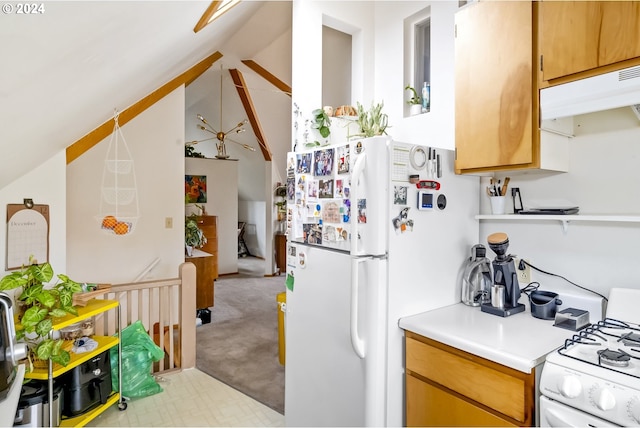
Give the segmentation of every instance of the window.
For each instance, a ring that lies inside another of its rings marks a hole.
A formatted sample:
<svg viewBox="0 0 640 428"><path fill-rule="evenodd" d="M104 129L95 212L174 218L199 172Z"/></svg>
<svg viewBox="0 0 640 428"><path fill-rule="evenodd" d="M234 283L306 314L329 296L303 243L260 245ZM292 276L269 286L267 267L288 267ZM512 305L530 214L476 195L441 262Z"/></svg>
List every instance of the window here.
<svg viewBox="0 0 640 428"><path fill-rule="evenodd" d="M418 92L422 89L425 82L430 84L431 78L430 80L431 62L430 57L431 51L430 46L431 34L430 17L414 25L414 86Z"/></svg>
<svg viewBox="0 0 640 428"><path fill-rule="evenodd" d="M431 7L427 7L414 14L404 20L404 78L405 84L411 85L416 91L418 96L423 100L423 87L427 84L429 88L429 95L426 110L423 102L422 109L423 113L430 110L431 102L430 90L431 82ZM412 115L416 113L414 107L405 102L405 115Z"/></svg>

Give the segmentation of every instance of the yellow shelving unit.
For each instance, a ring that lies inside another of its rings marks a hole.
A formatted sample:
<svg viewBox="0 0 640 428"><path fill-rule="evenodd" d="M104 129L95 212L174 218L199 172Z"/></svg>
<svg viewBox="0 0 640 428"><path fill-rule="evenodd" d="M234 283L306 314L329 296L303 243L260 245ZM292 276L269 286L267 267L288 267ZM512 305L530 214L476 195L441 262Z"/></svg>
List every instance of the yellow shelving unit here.
<svg viewBox="0 0 640 428"><path fill-rule="evenodd" d="M58 364L57 363L53 364L53 369L52 376L55 378L74 368L107 350L118 345L118 337L100 336L92 336L92 339L98 342L98 346L94 351L78 354L71 353L71 362L65 367ZM36 368L25 376L30 379L47 380L49 376L48 368Z"/></svg>
<svg viewBox="0 0 640 428"><path fill-rule="evenodd" d="M32 372L24 374L27 379L49 380L49 402L53 402L53 380L58 377L98 355L118 345L118 382L119 390L112 393L104 404L100 405L81 415L66 419L61 419L60 427L82 427L94 419L109 407L117 402L121 411L127 408L121 393L121 363L120 330L116 336L91 336L94 340L98 342L98 346L94 351L78 354L71 353L71 360L67 366L62 366L49 361L47 368L35 368ZM121 316L119 302L115 300L103 300L96 299L89 301L85 307L79 307L77 316L70 315L57 319L53 326L54 331L67 327L80 321L113 309L117 309L117 325L120 326ZM50 421L53 420L50 409Z"/></svg>
<svg viewBox="0 0 640 428"><path fill-rule="evenodd" d="M84 426L106 410L109 407L119 401L120 394L116 392L110 396L105 404L97 407L84 414L72 418L66 419L62 419L60 423L60 427L82 427Z"/></svg>

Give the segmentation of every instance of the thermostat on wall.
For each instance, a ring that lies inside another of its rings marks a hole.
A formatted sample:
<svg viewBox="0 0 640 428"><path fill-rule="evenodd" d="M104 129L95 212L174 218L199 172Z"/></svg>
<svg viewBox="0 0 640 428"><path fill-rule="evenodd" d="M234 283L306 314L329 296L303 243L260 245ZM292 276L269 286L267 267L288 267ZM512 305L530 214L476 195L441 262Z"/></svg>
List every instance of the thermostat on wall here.
<svg viewBox="0 0 640 428"><path fill-rule="evenodd" d="M425 190L418 190L418 197L417 206L418 210L433 210L434 204L434 195L432 192Z"/></svg>

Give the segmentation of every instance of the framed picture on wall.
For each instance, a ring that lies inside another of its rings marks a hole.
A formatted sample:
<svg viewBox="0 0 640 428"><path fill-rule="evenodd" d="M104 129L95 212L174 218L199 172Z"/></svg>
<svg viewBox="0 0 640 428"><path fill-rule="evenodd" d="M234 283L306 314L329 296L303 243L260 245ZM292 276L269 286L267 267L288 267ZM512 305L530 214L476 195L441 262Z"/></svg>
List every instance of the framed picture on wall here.
<svg viewBox="0 0 640 428"><path fill-rule="evenodd" d="M207 195L206 176L198 175L185 175L185 204L194 203L207 203Z"/></svg>

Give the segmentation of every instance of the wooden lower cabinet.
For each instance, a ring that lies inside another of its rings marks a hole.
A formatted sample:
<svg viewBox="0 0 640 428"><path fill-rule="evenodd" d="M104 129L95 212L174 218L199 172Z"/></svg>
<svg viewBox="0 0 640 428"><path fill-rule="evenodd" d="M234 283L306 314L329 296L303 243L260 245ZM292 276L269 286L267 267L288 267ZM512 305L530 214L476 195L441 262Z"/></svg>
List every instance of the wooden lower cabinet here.
<svg viewBox="0 0 640 428"><path fill-rule="evenodd" d="M534 422L535 406L535 374L521 372L407 331L406 336L406 410L407 426L532 426Z"/></svg>
<svg viewBox="0 0 640 428"><path fill-rule="evenodd" d="M438 387L407 374L406 381L407 398L411 396L411 400L407 400L407 426L518 426L468 401Z"/></svg>

